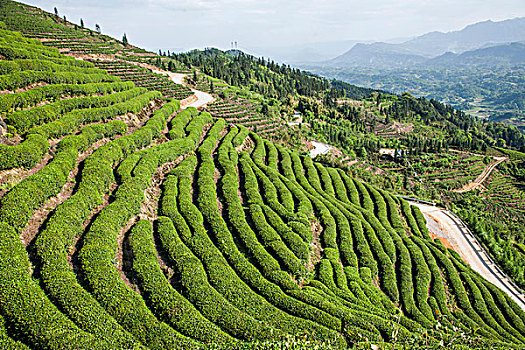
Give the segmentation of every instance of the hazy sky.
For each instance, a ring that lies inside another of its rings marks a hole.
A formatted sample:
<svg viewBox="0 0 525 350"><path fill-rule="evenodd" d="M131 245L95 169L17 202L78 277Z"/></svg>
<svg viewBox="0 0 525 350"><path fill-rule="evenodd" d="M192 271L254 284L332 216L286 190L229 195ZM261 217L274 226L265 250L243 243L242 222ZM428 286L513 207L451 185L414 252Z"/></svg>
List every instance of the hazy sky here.
<svg viewBox="0 0 525 350"><path fill-rule="evenodd" d="M237 41L240 47L245 49L340 40L384 40L399 37L411 37L435 30L444 31L458 30L469 24L489 19L496 20L525 16L525 0L293 0L289 1L277 0L87 0L22 0L22 2L40 7L51 12L56 5L61 16L66 15L69 20L78 23L82 17L87 27L94 28L95 23L100 24L103 32L120 39L125 31L130 42L150 50L166 49L177 50L207 47L229 48L232 41Z"/></svg>

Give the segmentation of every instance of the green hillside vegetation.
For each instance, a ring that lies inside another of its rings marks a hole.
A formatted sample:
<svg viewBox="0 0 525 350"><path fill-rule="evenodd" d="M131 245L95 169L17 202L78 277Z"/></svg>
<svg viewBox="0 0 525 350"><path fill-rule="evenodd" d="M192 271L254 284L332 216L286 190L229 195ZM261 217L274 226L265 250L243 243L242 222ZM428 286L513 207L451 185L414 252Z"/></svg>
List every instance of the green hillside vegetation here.
<svg viewBox="0 0 525 350"><path fill-rule="evenodd" d="M23 32L28 37L42 40L44 45L56 47L62 51L72 55L81 54L94 54L109 55L116 54L131 59L137 56L143 59L156 57L156 55L139 48L132 45L102 34L95 30L86 28L82 25L75 24L57 15L48 13L36 7L6 0L1 1L1 8L0 15L4 23L11 29Z"/></svg>
<svg viewBox="0 0 525 350"><path fill-rule="evenodd" d="M102 37L29 6L0 0L0 58L0 114L7 130L0 146L0 344L7 349L322 349L369 348L373 344L386 348L525 348L525 313L512 299L471 269L455 251L432 239L421 211L393 193L415 193L430 196L431 189L416 189L407 174L407 186L395 189L395 171L380 181L360 168L345 166L345 162L384 146L415 149L422 155L435 155L453 146L472 151L502 144L520 148L524 139L512 127L478 122L446 106L407 95L395 96L328 81L261 60L212 51L212 61L196 52L183 56L160 56L115 45L111 66L87 61L65 56L56 48L6 28L20 30L42 39L47 33ZM184 95L169 95L161 77L141 68L137 74L118 74L135 68L130 62L150 64L192 73L185 79L212 89L218 100L206 108L211 112L180 108ZM329 141L346 151L337 159L314 160L296 147L308 136ZM438 167L457 168L474 161L471 177L478 173L484 157L455 157ZM304 115L304 125L283 127L296 109ZM83 55L107 51L95 41L82 47ZM497 171L519 177L522 167L504 165ZM395 123L411 124L408 133L384 130ZM135 75L146 75L152 86L141 86ZM239 64L253 76L243 80ZM369 157L369 161L382 167L380 157ZM336 101L360 100L346 105ZM515 160L521 153L509 151ZM70 47L66 53L79 57ZM524 249L517 240L514 249ZM215 62L215 70L204 70ZM225 81L226 75L238 78Z"/></svg>
<svg viewBox="0 0 525 350"><path fill-rule="evenodd" d="M217 78L227 76L248 77L252 79L230 79L231 83L245 90L267 92L274 95L270 110L289 121L295 110L302 114L301 123L272 136L272 141L304 150L305 139L312 138L326 142L338 148L340 152L319 160L328 165L340 168L352 175L386 190L435 201L453 209L467 222L491 256L518 285L525 289L525 253L523 249L525 225L524 162L518 157L512 157L497 168L480 189L459 194L452 192L475 180L490 163L493 155L502 156L525 149L525 137L518 128L504 123L480 120L433 99L417 98L407 93L397 95L354 87L335 81L317 84L318 78L287 67L241 54L233 55L215 50L206 50L171 56L180 64L193 64ZM404 154L396 159L378 156L381 148L393 149ZM302 86L286 79L291 73L301 75ZM280 91L272 92L273 85L280 86ZM299 93L298 88L309 92L305 94Z"/></svg>
<svg viewBox="0 0 525 350"><path fill-rule="evenodd" d="M358 87L340 82L332 82L309 74L286 65L281 65L273 61L262 58L258 59L239 51L234 53L221 51L217 49L207 49L203 51L196 50L180 54L174 54L169 57L175 61L189 67L199 67L203 73L221 79L234 86L246 87L250 90L271 98L282 99L294 94L310 97L323 97L327 95L334 98L346 96L352 96L360 99L368 96L373 90Z"/></svg>
<svg viewBox="0 0 525 350"><path fill-rule="evenodd" d="M525 145L525 138L517 128L503 123L491 123L474 119L463 112L432 99L416 98L407 93L400 96L393 95L380 91L356 87L339 81L329 81L289 67L243 54L234 55L213 49L202 51L195 51L171 56L178 64L193 65L215 78L224 79L229 83L274 99L270 104L279 107L281 114L290 115L294 109L300 111L305 117L303 121L310 124L312 130L337 146L348 150L363 147L369 152L374 152L381 147L417 147L421 149L436 149L438 145L454 147L464 150L485 151L491 146L505 146L519 149ZM389 133L388 129L396 122L410 125L415 128L415 132L398 135L394 132Z"/></svg>
<svg viewBox="0 0 525 350"><path fill-rule="evenodd" d="M49 14L37 8L8 1L1 1L0 6L0 19L6 23L10 29L20 31L28 37L41 40L45 46L57 48L62 53L92 61L96 67L106 70L110 74L135 83L137 87L144 87L151 91L159 91L167 98L185 99L192 95L190 89L172 82L166 77L156 74L145 68L136 64L147 63L156 60L158 56L137 47L72 23L55 15Z"/></svg>
<svg viewBox="0 0 525 350"><path fill-rule="evenodd" d="M503 121L523 129L525 113L525 91L524 87L525 73L522 52L521 57L521 62L512 65L498 64L487 66L479 66L469 61L468 65L456 65L446 63L442 65L404 68L396 69L355 67L351 69L343 69L319 67L313 67L312 71L322 75L331 77L362 86L400 93L408 91L414 95L442 101L475 116L493 121ZM475 57L475 62L482 62L488 59L484 57Z"/></svg>

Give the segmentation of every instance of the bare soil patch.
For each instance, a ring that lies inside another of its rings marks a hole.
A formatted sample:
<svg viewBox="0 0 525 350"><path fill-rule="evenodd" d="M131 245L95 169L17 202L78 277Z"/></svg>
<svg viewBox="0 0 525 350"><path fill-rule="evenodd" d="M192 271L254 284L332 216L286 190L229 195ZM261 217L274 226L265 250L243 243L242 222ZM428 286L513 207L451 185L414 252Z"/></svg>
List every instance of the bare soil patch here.
<svg viewBox="0 0 525 350"><path fill-rule="evenodd" d="M53 158L51 154L47 153L38 164L34 167L28 170L21 168L16 168L0 171L0 185L5 185L5 188L0 189L0 197L1 197L10 190L13 186L39 171L47 165L49 161Z"/></svg>
<svg viewBox="0 0 525 350"><path fill-rule="evenodd" d="M129 236L131 228L135 225L138 220L138 216L135 216L128 221L128 222L121 230L118 237L118 249L116 259L116 267L120 274L121 278L126 285L139 294L140 294L140 290L134 281L132 267L133 260L133 256L131 248L129 242Z"/></svg>
<svg viewBox="0 0 525 350"><path fill-rule="evenodd" d="M166 163L159 167L157 169L154 175L153 175L151 184L146 190L144 194L145 198L142 204L141 209L139 216L140 219L144 219L154 222L158 217L158 204L161 194L161 190L160 188L167 174L179 164L182 160L186 158L186 154L182 156L180 156L174 161Z"/></svg>
<svg viewBox="0 0 525 350"><path fill-rule="evenodd" d="M198 101L197 95L193 94L192 95L182 100L181 101L181 108L185 108Z"/></svg>
<svg viewBox="0 0 525 350"><path fill-rule="evenodd" d="M309 258L305 266L308 272L313 272L317 264L321 259L321 254L323 250L319 239L320 235L323 230L322 226L316 219L311 220L312 242L310 242L310 247L313 249L309 253Z"/></svg>
<svg viewBox="0 0 525 350"><path fill-rule="evenodd" d="M235 149L239 152L248 151L253 148L254 144L254 142L250 136L247 136L241 145L236 147Z"/></svg>

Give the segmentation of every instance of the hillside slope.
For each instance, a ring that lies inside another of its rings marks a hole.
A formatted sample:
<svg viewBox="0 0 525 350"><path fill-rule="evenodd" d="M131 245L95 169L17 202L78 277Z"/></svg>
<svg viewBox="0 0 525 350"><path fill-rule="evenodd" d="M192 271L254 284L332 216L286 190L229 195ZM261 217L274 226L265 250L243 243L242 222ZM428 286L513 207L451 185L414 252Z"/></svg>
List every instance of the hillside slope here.
<svg viewBox="0 0 525 350"><path fill-rule="evenodd" d="M471 270L457 254L431 239L420 211L397 197L264 139L257 134L191 108L179 112L180 103L105 73L88 62L76 60L0 26L1 111L8 130L19 135L0 145L3 190L0 205L0 341L9 349L88 349L143 348L157 349L230 348L312 345L337 348L383 342L418 346L519 347L525 343L524 312L510 298ZM16 176L7 186L5 176Z"/></svg>

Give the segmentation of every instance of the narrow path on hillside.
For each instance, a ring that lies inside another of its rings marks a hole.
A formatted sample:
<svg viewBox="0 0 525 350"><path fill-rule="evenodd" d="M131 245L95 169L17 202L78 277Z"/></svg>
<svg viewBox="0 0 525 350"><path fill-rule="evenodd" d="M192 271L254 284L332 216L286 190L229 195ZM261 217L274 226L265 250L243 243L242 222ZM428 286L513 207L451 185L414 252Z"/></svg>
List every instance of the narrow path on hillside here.
<svg viewBox="0 0 525 350"><path fill-rule="evenodd" d="M507 159L506 157L495 157L495 161L488 165L478 177L472 182L467 184L461 188L453 191L454 192L461 193L465 192L470 191L479 187L490 175L495 168L501 163Z"/></svg>
<svg viewBox="0 0 525 350"><path fill-rule="evenodd" d="M425 204L406 198L410 204L418 207L426 218L429 231L435 236L438 236L440 240L445 241L445 246L451 246L463 259L471 268L502 290L508 295L525 311L525 294L506 275L495 263L481 246L472 233L468 228L456 215L449 211L429 204Z"/></svg>
<svg viewBox="0 0 525 350"><path fill-rule="evenodd" d="M212 95L202 91L194 89L190 89L194 94L196 98L188 103L180 107L184 108L191 107L200 108L215 100L215 99ZM169 76L174 83L186 86L184 83L184 78L187 74L169 72L161 70L153 69L151 70L155 73Z"/></svg>

